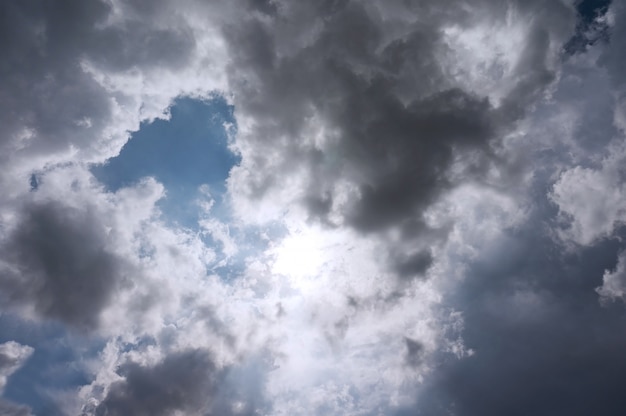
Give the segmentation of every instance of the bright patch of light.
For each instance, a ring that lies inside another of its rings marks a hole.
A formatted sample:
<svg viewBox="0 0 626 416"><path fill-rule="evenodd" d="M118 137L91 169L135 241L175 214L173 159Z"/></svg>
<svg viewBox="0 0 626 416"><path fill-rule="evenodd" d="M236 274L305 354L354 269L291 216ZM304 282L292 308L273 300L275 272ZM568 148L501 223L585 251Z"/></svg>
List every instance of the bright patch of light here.
<svg viewBox="0 0 626 416"><path fill-rule="evenodd" d="M326 239L323 231L313 228L303 228L285 238L273 251L276 259L271 270L275 274L283 275L289 279L292 287L302 290L310 289L315 284L315 280L319 275L322 268L333 256L330 252L333 242Z"/></svg>

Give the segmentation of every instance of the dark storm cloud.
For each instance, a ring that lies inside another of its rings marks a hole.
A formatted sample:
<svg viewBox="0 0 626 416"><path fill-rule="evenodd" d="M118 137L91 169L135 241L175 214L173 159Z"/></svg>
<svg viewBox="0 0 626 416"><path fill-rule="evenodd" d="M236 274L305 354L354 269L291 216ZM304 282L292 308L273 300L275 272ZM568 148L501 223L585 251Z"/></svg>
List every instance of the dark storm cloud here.
<svg viewBox="0 0 626 416"><path fill-rule="evenodd" d="M416 34L387 46L379 55L375 51L383 41L379 23L359 5L351 3L325 20L324 30L314 44L298 52L295 57L280 59L275 49L271 27L255 21L249 23L245 29L230 35L237 55L234 66L249 69L261 80L250 86L260 92L248 91L244 84L241 107L262 121L258 139L270 142L285 132L292 137L284 151L292 153L296 161L310 162L319 191L311 184L309 201L311 212L323 214L331 202L328 188L341 172L333 172L326 160L309 156L306 152L315 152L298 144L301 125L310 114L310 107L321 113L324 120L340 130L341 140L336 149L329 150L339 155L339 163L346 164L345 170L353 170L359 177L361 197L346 214L351 224L361 230L377 230L406 219L428 204L439 187L445 186L445 171L451 160L454 147L483 147L491 137L488 101L459 90L449 90L434 93L405 104L392 92L400 86L397 77L413 63L418 71L429 72L434 46L432 40ZM358 65L363 65L368 73L359 73ZM436 78L439 74L434 73L423 78Z"/></svg>
<svg viewBox="0 0 626 416"><path fill-rule="evenodd" d="M217 389L219 372L206 351L192 350L168 356L161 362L151 367L144 367L135 363L130 363L122 367L119 371L126 379L112 384L106 397L98 406L95 413L98 416L121 416L125 415L150 416L168 415L176 411L197 412L206 407L211 400Z"/></svg>
<svg viewBox="0 0 626 416"><path fill-rule="evenodd" d="M379 86L373 85L363 88L364 94L354 94L345 104L350 114L346 114L345 129L347 133L345 153L352 164L358 165L365 175L367 181L359 186L360 198L348 213L348 221L359 230L376 231L388 226L408 221L417 216L431 203L440 191L449 185L446 172L452 161L454 148L485 146L491 136L488 116L489 104L458 90L448 90L407 106L384 93L387 89L384 84ZM377 113L374 120L363 120L362 114ZM374 109L368 108L371 103L376 103Z"/></svg>
<svg viewBox="0 0 626 416"><path fill-rule="evenodd" d="M112 71L120 71L157 65L162 68L173 68L184 65L195 45L184 25L177 25L177 29L160 28L148 21L130 18L113 26L105 24L112 11L108 2L71 0L50 1L27 0L18 2L3 2L0 6L0 53L3 57L0 67L0 122L3 126L0 144L4 150L3 157L16 150L23 155L52 155L70 150L70 145L79 150L99 149L102 145L97 138L113 119L112 102L109 93L84 71L80 64L85 60L90 60Z"/></svg>
<svg viewBox="0 0 626 416"><path fill-rule="evenodd" d="M607 303L611 301L615 301L621 298L622 301L626 301L626 252L621 252L617 264L614 270L605 270L602 287L598 287L596 290L603 298L603 302Z"/></svg>
<svg viewBox="0 0 626 416"><path fill-rule="evenodd" d="M626 400L621 388L626 382L626 356L622 353L626 347L626 316L623 303L599 298L597 291L608 298L621 297L622 259L626 229L621 222L605 237L603 229L594 229L602 238L580 238L579 244L567 246L555 239L553 231L564 227L559 218L559 207L551 199L555 178L554 167L572 162L568 158L580 152L574 159L585 161L602 158L611 144L623 143L623 133L618 132L603 112L613 113L616 107L607 108L606 101L613 103L613 95L624 83L622 38L613 36L624 31L623 5L613 5L616 21L609 45L600 45L603 57L600 62L608 65L611 87L602 69L585 66L574 72L573 80L563 80L556 95L557 105L585 100L584 113L572 133L571 143L560 143L568 150L559 152L534 149L533 180L530 194L533 209L523 224L504 231L503 236L489 246L471 263L463 283L446 296L445 304L462 312L464 317L463 342L476 353L462 360L441 356L433 376L416 398L415 406L401 410L398 415L433 415L446 414L462 416L528 415L621 415L626 407ZM603 183L605 172L595 169L591 186L600 190L596 200L590 203L596 209L586 220L613 221L611 211L600 205L613 194L620 193L624 179L622 174L609 188ZM598 91L579 90L581 78ZM574 182L572 192L586 192L577 188ZM577 208L584 211L586 205L579 202ZM601 143L590 143L596 136Z"/></svg>
<svg viewBox="0 0 626 416"><path fill-rule="evenodd" d="M106 231L97 218L89 209L81 210L51 201L26 206L15 230L2 245L2 257L6 264L0 273L0 285L3 301L13 305L25 303L33 306L40 316L59 320L82 329L94 329L97 325L100 312L107 304L116 287L121 283L124 262L107 247Z"/></svg>
<svg viewBox="0 0 626 416"><path fill-rule="evenodd" d="M218 368L207 351L194 349L168 355L159 363L153 366L144 366L134 363L123 365L118 372L126 379L112 384L107 395L95 410L95 416L123 416L127 415L146 416L170 415L177 411L187 414L246 415L256 414L256 406L260 400L261 382L255 373L249 369L234 370L230 368Z"/></svg>
<svg viewBox="0 0 626 416"><path fill-rule="evenodd" d="M586 415L590 414L621 415L626 403L621 387L626 381L626 358L623 353L626 343L624 308L618 307L602 307L594 288L602 284L603 270L613 268L619 245L616 241L607 241L578 253L564 254L546 232L544 219L556 214L552 212L536 212L523 229L508 231L494 249L485 253L472 265L465 282L447 299L448 305L463 312L465 329L463 335L465 346L475 351L474 355L460 360L443 356L426 387L418 396L414 407L398 414L478 416L515 415Z"/></svg>
<svg viewBox="0 0 626 416"><path fill-rule="evenodd" d="M354 229L367 233L384 231L394 227L413 228L423 225L422 213L445 191L453 188L461 180L480 179L494 158L493 150L504 133L513 126L555 76L549 65L551 44L565 38L573 22L573 10L561 2L512 2L511 7L534 22L513 75L515 82L500 108L495 108L488 98L454 84L448 74L456 62L445 57L449 50L441 29L451 25L470 26L485 16L497 22L506 16L507 8L496 2L473 2L467 8L459 2L449 2L444 9L436 2L345 2L328 2L324 12L314 5L277 2L278 16L272 19L251 17L245 24L229 27L225 31L233 57L231 79L234 88L237 112L253 118L255 123L253 133L242 139L258 149L251 157L255 178L250 195L258 198L305 165L309 172L309 182L302 202L313 216L328 224L337 194L335 184L345 179L356 186L355 196L339 208L343 220ZM312 121L323 123L337 138L319 148L307 143L306 125ZM391 265L402 274L427 268L426 258ZM416 16L411 22L403 21L399 16ZM451 176L451 167L458 170Z"/></svg>

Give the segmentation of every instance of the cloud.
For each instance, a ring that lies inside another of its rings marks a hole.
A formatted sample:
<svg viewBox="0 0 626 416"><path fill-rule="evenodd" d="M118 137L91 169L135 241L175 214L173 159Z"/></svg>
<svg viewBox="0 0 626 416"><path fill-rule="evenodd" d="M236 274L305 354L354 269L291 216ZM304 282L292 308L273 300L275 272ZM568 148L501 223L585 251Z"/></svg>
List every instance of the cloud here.
<svg viewBox="0 0 626 416"><path fill-rule="evenodd" d="M562 46L582 32L572 1L432 1L302 2L241 0L233 2L108 0L95 2L63 1L53 7L43 0L3 5L0 47L6 57L0 108L3 194L0 198L0 288L10 310L37 321L51 320L101 342L104 348L83 362L89 379L67 401L66 414L226 414L446 414L460 415L614 413L623 403L617 393L624 373L620 304L597 301L622 296L623 150L623 5L613 4L603 17L609 39L564 51ZM155 204L169 191L149 177L112 193L96 181L88 167L116 154L140 122L167 117L177 96L208 98L218 90L233 107L237 125L229 143L242 159L227 179L230 214L218 219L207 209L196 231L171 225ZM20 414L28 411L3 400L0 412ZM221 277L221 267L237 262L235 274ZM210 238L222 246L223 259L205 242Z"/></svg>
<svg viewBox="0 0 626 416"><path fill-rule="evenodd" d="M205 52L211 47L190 24L188 19L168 12L165 3L147 8L143 2L96 1L89 4L73 0L66 0L54 6L42 1L3 5L0 47L6 59L3 68L2 88L5 93L0 104L4 128L0 144L5 165L22 170L40 169L43 164L69 160L100 161L116 154L128 138L128 131L136 130L141 120L162 116L170 101L182 93L209 92L219 84L217 77L200 81L197 76L186 75L196 84L174 80L181 73L197 71L199 47ZM183 10L193 12L193 1ZM149 8L151 19L145 18ZM210 65L204 65L205 75Z"/></svg>
<svg viewBox="0 0 626 416"><path fill-rule="evenodd" d="M486 181L497 162L502 137L509 132L555 78L560 45L570 35L574 22L572 9L561 3L510 3L505 7L482 1L465 8L455 1L444 10L437 3L375 2L337 2L323 6L277 3L277 15L249 15L245 25L226 26L225 33L231 55L229 79L239 127L236 145L242 156L242 163L233 169L229 182L235 209L245 221L254 223L275 220L300 204L311 218L333 227L344 226L385 239L389 268L408 278L422 275L429 265L426 247L445 240L445 230L428 230L423 214L444 195L467 181ZM517 35L517 45L494 45L494 50L488 50L480 39L503 39L512 32ZM497 86L483 84L484 77L493 80L492 72L503 72ZM473 32L478 40L467 43L457 33ZM465 71L464 64L475 66L475 72ZM507 15L511 17L506 26L500 23ZM528 23L530 16L545 16ZM392 232L400 238L386 238Z"/></svg>
<svg viewBox="0 0 626 416"><path fill-rule="evenodd" d="M617 264L614 270L605 270L603 277L602 286L597 288L597 292L606 300L614 300L618 298L625 299L626 291L626 257L623 252L619 255Z"/></svg>
<svg viewBox="0 0 626 416"><path fill-rule="evenodd" d="M108 394L96 409L95 415L167 415L175 411L198 412L208 404L217 389L216 369L207 353L202 351L189 351L166 357L163 361L151 367L145 367L131 362L119 370L125 380L111 385Z"/></svg>
<svg viewBox="0 0 626 416"><path fill-rule="evenodd" d="M607 414L618 414L623 402L617 388L623 381L624 360L620 352L626 341L619 328L623 313L622 309L602 307L593 289L600 284L603 270L612 268L618 244L607 241L593 248L568 255L559 251L553 240L541 225L545 212L534 212L523 225L505 231L469 265L463 282L446 295L444 303L463 312L463 344L475 353L460 360L445 354L434 360L436 368L419 391L416 403L405 411L407 415L420 411L427 414L490 415L509 413L548 415L553 413L584 414L599 410Z"/></svg>
<svg viewBox="0 0 626 416"><path fill-rule="evenodd" d="M447 39L442 38L438 28L463 24L481 29L483 22L472 19L488 12L480 6L464 21L454 13L458 6L453 4L448 15L434 5L404 6L394 3L364 5L345 2L325 16L310 6L282 5L283 18L270 25L252 17L248 25L226 30L234 57L231 84L234 89L237 112L244 125L238 143L247 157L248 146L277 150L249 157L250 169L266 175L293 174L300 161L308 165L316 184L307 187L311 203L333 197L333 183L343 175L356 185L359 197L345 214L352 225L360 229L378 229L389 225L393 218L406 219L429 203L439 187L446 188L446 174L456 155L474 151L487 154L498 123L489 97L479 95L446 77L445 70L453 70L454 50L444 53ZM524 29L534 32L516 58L514 82L507 102L524 107L526 103L519 95L521 90L534 91L546 85L552 79L534 78L533 72L549 73L551 47L550 26ZM276 179L268 176L255 185L259 191ZM522 14L534 8L511 6L510 12ZM305 34L295 38L286 36L297 27ZM246 134L246 117L250 118L254 134ZM415 22L402 20L402 11L416 18ZM421 24L427 17L438 25ZM316 132L323 138L321 144L313 139ZM564 35L556 31L551 35L557 38ZM569 20L566 13L558 22ZM316 129L308 123L322 125Z"/></svg>
<svg viewBox="0 0 626 416"><path fill-rule="evenodd" d="M623 183L621 168L623 134L613 125L613 110L620 102L614 99L615 84L597 64L597 57L612 50L616 46L597 43L584 54L567 59L549 100L543 101L520 123L513 140L505 140L505 148L515 156L524 158L528 174L513 190L504 188L498 199L475 189L467 195L460 188L440 205L432 208L432 220L444 221L445 217L459 212L439 259L453 267L458 279L443 292L442 306L456 309L463 317L462 344L473 352L460 360L446 352L431 360L435 368L418 391L415 403L398 409L397 415L419 414L484 415L511 414L582 414L599 411L608 414L618 414L624 402L617 387L623 382L624 360L620 352L626 341L620 329L624 313L621 304L608 301L621 298L623 267L623 220L619 206ZM506 200L519 210L505 204Z"/></svg>
<svg viewBox="0 0 626 416"><path fill-rule="evenodd" d="M623 208L626 197L621 171L624 160L622 149L615 149L603 162L599 169L586 168L577 166L562 173L559 180L555 183L551 198L559 207L564 217L564 221L569 222L569 228L564 231L564 238L569 238L581 244L589 245L598 238L610 236L616 228L626 220L626 212Z"/></svg>
<svg viewBox="0 0 626 416"><path fill-rule="evenodd" d="M262 386L245 387L245 385L263 382L256 378L255 374L244 370L241 375L228 368L219 368L207 350L187 350L168 355L161 361L151 366L146 366L131 362L122 366L118 372L123 378L110 386L105 398L95 408L95 416L138 415L169 415L179 411L185 414L195 414L246 415L258 414L254 401ZM248 394L241 398L241 390ZM245 376L249 377L247 382Z"/></svg>
<svg viewBox="0 0 626 416"><path fill-rule="evenodd" d="M15 232L4 247L4 251L12 261L12 271L3 275L3 290L11 301L18 303L32 301L38 313L49 318L58 319L78 327L88 328L97 326L99 313L106 306L117 287L123 283L122 261L105 246L105 231L94 216L52 201L45 204L27 207Z"/></svg>
<svg viewBox="0 0 626 416"><path fill-rule="evenodd" d="M31 356L34 351L32 347L26 345L22 345L14 341L11 341L0 344L0 392L2 392L6 386L8 377L21 367L27 359Z"/></svg>
<svg viewBox="0 0 626 416"><path fill-rule="evenodd" d="M551 197L561 211L566 228L562 233L562 237L588 246L598 239L611 237L624 222L623 201L624 196L623 165L624 154L623 95L625 81L622 74L617 72L621 58L621 39L619 35L624 29L623 25L624 6L616 2L607 13L608 18L612 23L610 27L610 42L590 52L586 66L596 64L600 66L594 75L576 74L587 79L596 88L596 92L590 93L588 101L597 107L601 106L605 110L601 112L589 105L582 114L585 119L576 133L576 140L581 146L578 164L563 170L558 181L554 185Z"/></svg>
<svg viewBox="0 0 626 416"><path fill-rule="evenodd" d="M101 314L122 291L132 288L133 282L141 281L141 273L137 265L133 245L134 235L144 222L154 214L154 204L162 194L162 188L154 181L148 180L114 194L104 192L84 168L69 167L50 171L42 175L37 190L23 196L18 204L11 208L5 207L5 214L12 220L6 223L6 232L1 243L3 250L0 280L5 302L17 310L45 319L57 320L81 330L96 330L100 325Z"/></svg>
<svg viewBox="0 0 626 416"><path fill-rule="evenodd" d="M33 353L34 349L27 345L23 345L13 341L9 341L4 343L0 344L0 394L4 391L9 377L23 365ZM25 406L21 406L4 399L0 397L0 414L8 416L31 416L30 409Z"/></svg>

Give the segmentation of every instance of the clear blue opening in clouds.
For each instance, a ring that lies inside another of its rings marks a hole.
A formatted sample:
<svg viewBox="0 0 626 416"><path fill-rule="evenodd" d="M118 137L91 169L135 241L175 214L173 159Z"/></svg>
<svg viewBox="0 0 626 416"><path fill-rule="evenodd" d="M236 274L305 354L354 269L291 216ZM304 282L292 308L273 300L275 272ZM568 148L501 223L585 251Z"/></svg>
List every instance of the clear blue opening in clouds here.
<svg viewBox="0 0 626 416"><path fill-rule="evenodd" d="M186 98L179 99L171 106L171 120L156 120L151 123L143 123L138 131L133 134L118 156L110 159L103 165L95 166L91 171L111 192L133 184L147 176L154 177L165 186L167 197L158 204L168 220L190 228L196 228L199 210L195 202L199 195L198 188L204 184L208 184L211 195L215 200L214 212L219 215L225 188L225 182L232 167L239 162L239 158L228 149L228 136L224 126L226 122L235 125L233 109L223 98L217 97L209 101L205 101Z"/></svg>

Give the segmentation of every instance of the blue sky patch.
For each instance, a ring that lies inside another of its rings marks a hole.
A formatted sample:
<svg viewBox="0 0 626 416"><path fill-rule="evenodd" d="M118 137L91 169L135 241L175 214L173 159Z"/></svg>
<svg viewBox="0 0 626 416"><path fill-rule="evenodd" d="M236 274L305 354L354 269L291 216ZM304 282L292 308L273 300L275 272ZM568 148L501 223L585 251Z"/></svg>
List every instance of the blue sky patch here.
<svg viewBox="0 0 626 416"><path fill-rule="evenodd" d="M199 211L195 201L200 195L198 188L202 185L208 185L211 195L215 200L213 212L220 212L225 191L225 182L228 177L230 169L239 162L239 157L228 149L228 136L224 126L226 123L234 125L235 121L232 108L222 97L216 97L210 101L205 101L188 98L177 99L170 109L172 117L168 120L156 120L151 123L143 123L138 131L134 132L118 156L110 159L105 164L93 167L92 172L109 190L114 191L133 184L147 176L152 176L164 185L167 195L159 204L167 220L189 228L196 228Z"/></svg>

